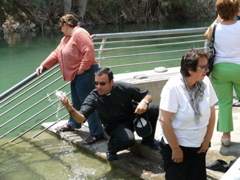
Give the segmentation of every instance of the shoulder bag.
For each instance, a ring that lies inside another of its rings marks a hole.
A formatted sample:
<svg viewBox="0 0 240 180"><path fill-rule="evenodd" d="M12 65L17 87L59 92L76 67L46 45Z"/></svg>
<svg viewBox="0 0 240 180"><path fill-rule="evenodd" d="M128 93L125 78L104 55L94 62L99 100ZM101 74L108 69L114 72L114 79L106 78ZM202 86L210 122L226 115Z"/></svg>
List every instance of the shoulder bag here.
<svg viewBox="0 0 240 180"><path fill-rule="evenodd" d="M213 26L212 36L211 41L209 44L208 49L209 58L208 59L208 65L209 73L208 71L207 75L208 77L211 73L213 69L215 55L216 53L216 51L214 47L215 33L215 31L217 24L216 22Z"/></svg>

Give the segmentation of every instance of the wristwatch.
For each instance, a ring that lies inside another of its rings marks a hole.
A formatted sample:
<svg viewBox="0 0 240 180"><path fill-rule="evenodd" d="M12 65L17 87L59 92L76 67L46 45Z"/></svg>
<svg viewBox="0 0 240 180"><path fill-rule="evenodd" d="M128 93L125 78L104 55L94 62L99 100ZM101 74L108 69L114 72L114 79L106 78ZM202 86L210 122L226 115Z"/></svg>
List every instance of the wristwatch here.
<svg viewBox="0 0 240 180"><path fill-rule="evenodd" d="M143 102L144 102L148 105L150 102L144 99L143 98Z"/></svg>

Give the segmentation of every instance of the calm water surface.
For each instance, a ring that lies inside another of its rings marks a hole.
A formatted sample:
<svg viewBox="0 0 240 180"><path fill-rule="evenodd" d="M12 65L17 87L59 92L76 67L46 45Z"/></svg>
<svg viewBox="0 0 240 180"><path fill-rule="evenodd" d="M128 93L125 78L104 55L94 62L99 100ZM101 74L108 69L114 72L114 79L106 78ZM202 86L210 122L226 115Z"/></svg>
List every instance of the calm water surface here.
<svg viewBox="0 0 240 180"><path fill-rule="evenodd" d="M22 179L26 180L30 179L43 180L57 179L70 180L101 179L105 180L120 179L126 179L130 180L139 178L131 175L126 172L111 166L108 162L99 159L86 152L76 148L69 143L56 138L46 133L42 134L36 138L31 140L26 140L31 136L36 134L36 132L30 132L19 140L11 144L1 145L10 140L6 138L0 140L1 147L0 148L0 180L15 180ZM0 93L2 93L34 72L35 70L46 57L55 49L63 35L61 32L54 33L50 32L45 32L44 35L39 33L5 34L0 36ZM201 23L183 23L161 24L139 25L109 26L102 26L86 27L90 34L99 33L123 32L151 30L168 29L186 28L199 27L206 27L211 23L211 19L209 22Z"/></svg>
<svg viewBox="0 0 240 180"><path fill-rule="evenodd" d="M0 155L0 179L3 180L69 180L106 180L119 179L136 180L140 178L115 167L113 168L107 161L97 158L93 155L73 146L71 143L55 138L49 134L45 133L30 141L26 139L38 132L34 131L13 143L2 145L2 143L7 142L8 139L1 140Z"/></svg>

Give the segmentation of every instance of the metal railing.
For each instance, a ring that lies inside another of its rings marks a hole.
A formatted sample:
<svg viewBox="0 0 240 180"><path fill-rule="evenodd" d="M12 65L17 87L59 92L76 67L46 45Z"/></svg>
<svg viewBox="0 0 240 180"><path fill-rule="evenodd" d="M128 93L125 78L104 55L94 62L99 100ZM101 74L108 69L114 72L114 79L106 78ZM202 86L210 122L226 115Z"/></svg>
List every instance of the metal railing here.
<svg viewBox="0 0 240 180"><path fill-rule="evenodd" d="M101 66L107 66L113 69L114 73L120 73L147 70L160 66L170 67L179 66L179 61L182 55L190 49L192 48L202 50L206 48L206 41L203 36L203 34L207 28L189 28L187 29L181 29L131 32L119 33L96 34L92 35L95 48L96 58ZM34 73L0 95L1 104L0 109L1 109L0 116L1 121L0 130L1 128L0 138L9 137L13 138L8 142L12 142L19 138L30 131L36 129L40 129L40 125L44 122L55 122L55 124L69 115L66 112L55 95L56 90L61 90L70 94L68 84L62 80L62 77L57 64L49 70L45 72L39 77ZM33 138L45 131L43 130L31 137Z"/></svg>
<svg viewBox="0 0 240 180"><path fill-rule="evenodd" d="M101 65L102 66L107 66L113 69L115 73L132 72L134 71L149 70L164 63L164 66L167 67L179 66L179 62L181 55L193 48L203 50L206 46L206 41L203 35L207 28L190 28L186 29L175 29L169 30L147 31L116 33L97 34L91 35L94 41L96 53L96 58Z"/></svg>

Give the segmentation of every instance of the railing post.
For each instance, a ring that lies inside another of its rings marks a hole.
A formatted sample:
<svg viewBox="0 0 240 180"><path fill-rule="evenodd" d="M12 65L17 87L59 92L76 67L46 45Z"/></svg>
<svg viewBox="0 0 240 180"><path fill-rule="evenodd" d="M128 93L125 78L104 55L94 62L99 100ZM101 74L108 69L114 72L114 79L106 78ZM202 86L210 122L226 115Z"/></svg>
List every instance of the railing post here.
<svg viewBox="0 0 240 180"><path fill-rule="evenodd" d="M103 51L107 38L103 38L101 44L100 48L98 52L99 60L99 65L101 66L102 55L101 57L102 54L102 50Z"/></svg>

